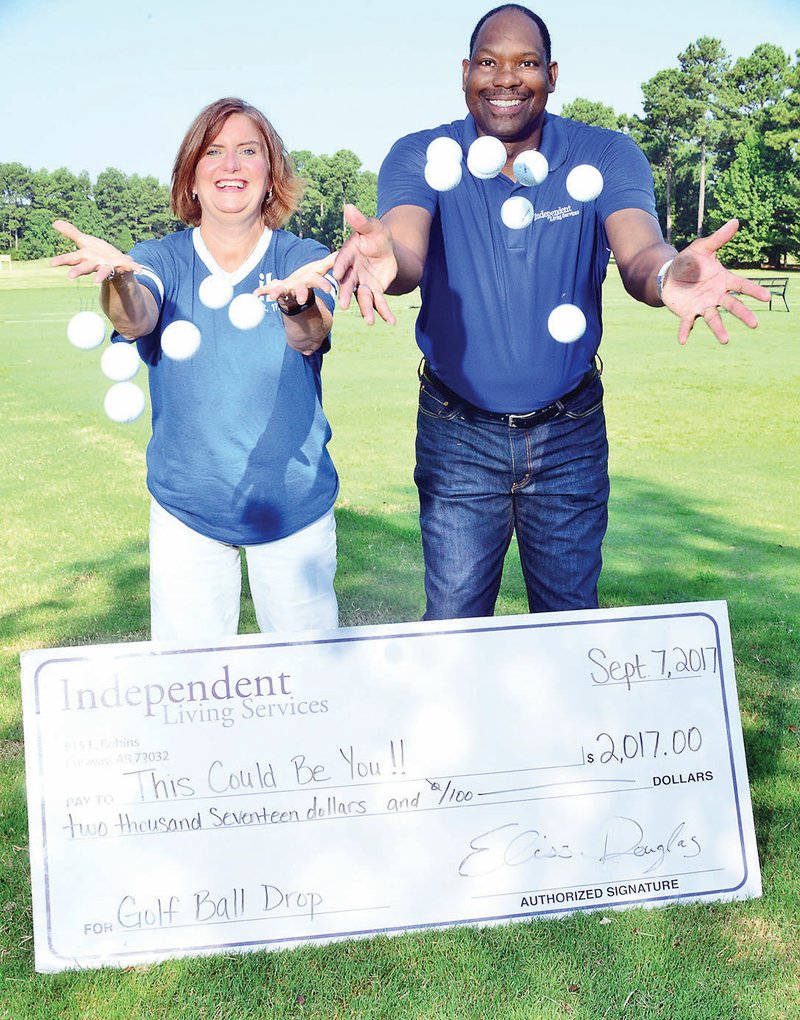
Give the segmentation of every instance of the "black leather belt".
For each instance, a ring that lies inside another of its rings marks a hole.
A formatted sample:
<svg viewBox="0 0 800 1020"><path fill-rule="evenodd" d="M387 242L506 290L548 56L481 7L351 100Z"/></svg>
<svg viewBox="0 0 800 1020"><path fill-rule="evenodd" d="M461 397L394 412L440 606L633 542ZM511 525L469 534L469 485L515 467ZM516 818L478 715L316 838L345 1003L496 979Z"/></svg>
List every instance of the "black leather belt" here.
<svg viewBox="0 0 800 1020"><path fill-rule="evenodd" d="M434 373L427 362L423 358L419 371L420 379L428 380L447 398L447 402L459 403L467 418L501 424L514 428L530 428L550 420L563 412L565 403L576 396L600 375L598 369L594 366L585 374L577 385L558 400L540 409L521 414L498 413L485 410L472 404L446 386Z"/></svg>

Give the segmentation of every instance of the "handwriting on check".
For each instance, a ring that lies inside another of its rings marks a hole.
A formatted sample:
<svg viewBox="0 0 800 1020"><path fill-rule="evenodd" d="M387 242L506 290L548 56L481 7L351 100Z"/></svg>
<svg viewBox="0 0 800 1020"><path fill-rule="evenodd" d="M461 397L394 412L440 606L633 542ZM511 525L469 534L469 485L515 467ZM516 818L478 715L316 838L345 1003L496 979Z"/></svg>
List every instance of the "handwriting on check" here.
<svg viewBox="0 0 800 1020"><path fill-rule="evenodd" d="M628 857L646 864L643 874L649 874L661 866L666 859L688 859L699 857L702 852L702 846L697 836L687 831L686 822L680 822L665 834L646 833L642 825L632 817L616 816L607 820L600 830L598 846L594 850L578 848L559 836L553 837L534 828L523 828L519 822L507 823L484 832L472 839L469 844L471 850L458 865L458 874L467 878L484 876L506 869L515 869L532 863L558 859L591 858L601 864Z"/></svg>

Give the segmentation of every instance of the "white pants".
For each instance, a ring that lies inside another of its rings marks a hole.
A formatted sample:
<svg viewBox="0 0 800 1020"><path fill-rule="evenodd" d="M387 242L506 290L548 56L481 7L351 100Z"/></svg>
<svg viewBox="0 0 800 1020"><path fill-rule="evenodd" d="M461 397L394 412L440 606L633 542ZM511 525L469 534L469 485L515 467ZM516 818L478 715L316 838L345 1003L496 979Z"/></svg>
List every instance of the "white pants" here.
<svg viewBox="0 0 800 1020"><path fill-rule="evenodd" d="M153 640L201 641L234 635L238 632L242 573L240 548L210 539L189 528L151 499L150 544L151 635ZM337 628L338 607L333 585L336 568L336 531L333 509L319 520L291 536L268 543L244 547L247 559L248 576L259 628L263 632Z"/></svg>

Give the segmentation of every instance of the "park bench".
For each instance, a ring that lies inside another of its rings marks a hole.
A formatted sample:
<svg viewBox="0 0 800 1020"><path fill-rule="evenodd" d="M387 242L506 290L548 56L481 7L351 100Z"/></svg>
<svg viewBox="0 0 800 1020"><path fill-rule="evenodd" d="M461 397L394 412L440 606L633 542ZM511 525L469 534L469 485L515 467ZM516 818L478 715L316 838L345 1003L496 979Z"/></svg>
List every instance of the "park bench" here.
<svg viewBox="0 0 800 1020"><path fill-rule="evenodd" d="M775 277L763 277L759 278L753 277L748 277L748 279L760 285L770 291L769 310L772 310L772 301L774 297L780 297L784 304L788 313L789 309L786 299L786 291L789 277Z"/></svg>

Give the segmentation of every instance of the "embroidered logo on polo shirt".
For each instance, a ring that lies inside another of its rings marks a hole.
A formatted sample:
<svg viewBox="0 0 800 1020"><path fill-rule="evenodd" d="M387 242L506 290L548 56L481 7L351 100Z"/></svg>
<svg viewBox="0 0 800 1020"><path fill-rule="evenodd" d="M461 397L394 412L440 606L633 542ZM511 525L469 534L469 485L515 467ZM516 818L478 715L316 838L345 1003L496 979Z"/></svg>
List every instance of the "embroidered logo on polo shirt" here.
<svg viewBox="0 0 800 1020"><path fill-rule="evenodd" d="M580 210L574 208L570 205L565 205L552 210L539 210L534 213L534 222L543 219L553 222L580 215Z"/></svg>

